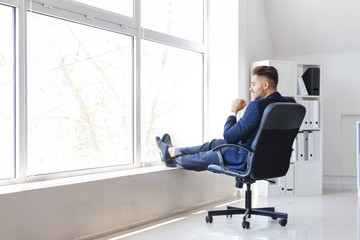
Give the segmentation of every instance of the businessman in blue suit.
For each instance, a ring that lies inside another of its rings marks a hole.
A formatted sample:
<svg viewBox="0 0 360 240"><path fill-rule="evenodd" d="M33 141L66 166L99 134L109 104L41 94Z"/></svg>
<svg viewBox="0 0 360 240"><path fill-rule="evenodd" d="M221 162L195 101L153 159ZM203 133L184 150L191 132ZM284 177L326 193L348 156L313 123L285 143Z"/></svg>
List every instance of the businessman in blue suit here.
<svg viewBox="0 0 360 240"><path fill-rule="evenodd" d="M156 136L156 142L159 149L162 160L168 167L180 166L185 169L199 171L207 170L208 166L212 164L220 165L218 155L211 150L220 145L228 143L231 144L240 144L250 148L258 130L265 107L271 103L294 101L293 99L284 97L277 91L278 77L278 72L273 66L259 66L253 69L250 90L254 100L248 106L245 100L241 99L234 99L231 106L231 112L226 121L224 128L223 139L215 139L202 145L193 147L176 148L172 146L170 135L166 134L161 138ZM229 168L242 171L246 170L247 151L241 148L231 147L227 147L222 150L225 163ZM242 117L237 122L237 113L242 110L247 107Z"/></svg>

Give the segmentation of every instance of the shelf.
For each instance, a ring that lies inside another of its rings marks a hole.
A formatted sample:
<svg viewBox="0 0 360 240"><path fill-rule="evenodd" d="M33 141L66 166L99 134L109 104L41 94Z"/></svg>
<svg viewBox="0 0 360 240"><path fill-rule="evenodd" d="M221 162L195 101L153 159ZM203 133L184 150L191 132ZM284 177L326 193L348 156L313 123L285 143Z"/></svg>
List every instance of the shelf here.
<svg viewBox="0 0 360 240"><path fill-rule="evenodd" d="M316 164L320 163L320 160L298 160L294 161L297 162L294 164Z"/></svg>
<svg viewBox="0 0 360 240"><path fill-rule="evenodd" d="M299 132L310 131L319 131L322 129L318 128L309 128L307 129L299 129Z"/></svg>
<svg viewBox="0 0 360 240"><path fill-rule="evenodd" d="M315 95L298 95L296 96L297 98L308 99L319 100L321 96Z"/></svg>

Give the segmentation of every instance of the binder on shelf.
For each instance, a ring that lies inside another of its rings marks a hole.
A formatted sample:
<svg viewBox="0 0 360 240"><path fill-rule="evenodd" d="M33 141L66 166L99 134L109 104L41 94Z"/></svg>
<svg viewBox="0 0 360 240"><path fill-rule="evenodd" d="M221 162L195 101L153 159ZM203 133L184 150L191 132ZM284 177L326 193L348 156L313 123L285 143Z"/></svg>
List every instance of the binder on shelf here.
<svg viewBox="0 0 360 240"><path fill-rule="evenodd" d="M304 146L303 144L304 152L304 161L308 161L309 159L309 153L308 155L309 150L308 147L309 149L308 135L309 135L307 131L304 131Z"/></svg>
<svg viewBox="0 0 360 240"><path fill-rule="evenodd" d="M310 161L314 161L314 155L315 145L314 136L313 132L309 132L308 135L308 155L307 159Z"/></svg>
<svg viewBox="0 0 360 240"><path fill-rule="evenodd" d="M313 145L314 149L314 161L320 161L321 154L320 139L320 131L313 131L312 134L314 136L312 136L314 147Z"/></svg>
<svg viewBox="0 0 360 240"><path fill-rule="evenodd" d="M309 110L307 105L307 101L303 100L298 100L298 103L304 106L306 109L305 115L302 123L300 127L300 129L308 129L309 127Z"/></svg>
<svg viewBox="0 0 360 240"><path fill-rule="evenodd" d="M305 132L299 132L297 136L297 160L300 161L304 161L305 159Z"/></svg>
<svg viewBox="0 0 360 240"><path fill-rule="evenodd" d="M294 164L290 164L288 171L285 177L285 186L286 194L293 194L294 192L294 172L295 174Z"/></svg>
<svg viewBox="0 0 360 240"><path fill-rule="evenodd" d="M311 161L316 161L320 160L320 132L318 131L313 131L308 133L308 160Z"/></svg>
<svg viewBox="0 0 360 240"><path fill-rule="evenodd" d="M313 103L314 101L307 100L305 101L305 105L308 115L307 113L308 123L308 127L306 128L311 129L314 127L314 120Z"/></svg>
<svg viewBox="0 0 360 240"><path fill-rule="evenodd" d="M310 95L320 95L320 69L318 68L314 68L308 68L302 76L305 85L308 93Z"/></svg>
<svg viewBox="0 0 360 240"><path fill-rule="evenodd" d="M308 94L308 92L305 85L303 78L300 76L298 76L298 91L299 89L298 94L305 96L309 95Z"/></svg>
<svg viewBox="0 0 360 240"><path fill-rule="evenodd" d="M320 118L319 105L319 101L315 100L299 100L298 103L303 105L306 109L305 117L301 126L300 129L318 129L320 126Z"/></svg>
<svg viewBox="0 0 360 240"><path fill-rule="evenodd" d="M312 101L312 128L316 128L314 129L320 128L320 118L319 105L319 101Z"/></svg>
<svg viewBox="0 0 360 240"><path fill-rule="evenodd" d="M281 195L285 195L286 193L286 176L283 176L279 178L279 182L280 190Z"/></svg>
<svg viewBox="0 0 360 240"><path fill-rule="evenodd" d="M291 154L290 163L294 163L292 162L296 161L297 155L297 146L296 141L294 141L292 146L293 150Z"/></svg>

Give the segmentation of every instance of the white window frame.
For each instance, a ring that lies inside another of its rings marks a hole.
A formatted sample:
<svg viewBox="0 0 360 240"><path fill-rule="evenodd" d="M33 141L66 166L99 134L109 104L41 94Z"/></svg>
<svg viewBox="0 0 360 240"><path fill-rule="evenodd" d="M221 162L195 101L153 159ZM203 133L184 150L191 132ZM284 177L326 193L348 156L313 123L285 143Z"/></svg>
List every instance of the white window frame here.
<svg viewBox="0 0 360 240"><path fill-rule="evenodd" d="M16 97L16 121L15 125L16 131L16 144L15 148L16 162L16 178L7 180L0 180L0 185L38 181L57 178L90 174L95 173L116 171L120 170L161 164L160 161L153 163L141 163L141 115L140 117L141 105L140 87L141 79L141 39L147 40L203 54L203 77L202 81L203 85L202 120L203 124L202 135L204 139L204 130L206 111L205 104L207 101L207 55L206 33L207 25L207 0L204 0L204 39L203 43L195 42L148 29L141 27L141 0L134 0L134 7L133 18L114 13L69 0L0 0L0 4L15 7L16 16L15 30L16 40L15 45L16 59L15 64L16 69L15 73ZM85 170L78 170L70 172L56 173L51 173L43 175L27 176L27 62L27 14L29 11L106 30L127 35L132 36L134 40L133 63L133 105L132 109L133 123L133 156L134 164L125 166L107 167Z"/></svg>

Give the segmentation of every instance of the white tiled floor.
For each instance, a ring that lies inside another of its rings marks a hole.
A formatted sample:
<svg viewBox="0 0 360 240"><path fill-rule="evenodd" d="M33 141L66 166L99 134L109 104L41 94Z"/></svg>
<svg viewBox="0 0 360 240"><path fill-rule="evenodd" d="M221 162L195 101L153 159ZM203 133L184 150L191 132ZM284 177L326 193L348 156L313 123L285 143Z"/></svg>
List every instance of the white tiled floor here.
<svg viewBox="0 0 360 240"><path fill-rule="evenodd" d="M288 224L284 227L280 226L277 221L267 217L257 216L252 216L250 220L250 229L245 229L241 228L242 216L233 216L231 219L224 216L215 216L213 223L209 224L205 223L206 210L217 209L224 209L227 203L209 206L162 221L150 224L127 231L98 239L101 240L118 240L116 239L137 240L181 240L237 240L248 239L255 240L278 239L290 239L303 240L308 239L323 240L337 240L360 239L360 199L358 199L356 191L324 191L323 195L317 196L277 197L266 198L260 197L253 200L253 207L275 206L276 211L289 213ZM244 203L242 198L230 204L233 206L243 206Z"/></svg>

